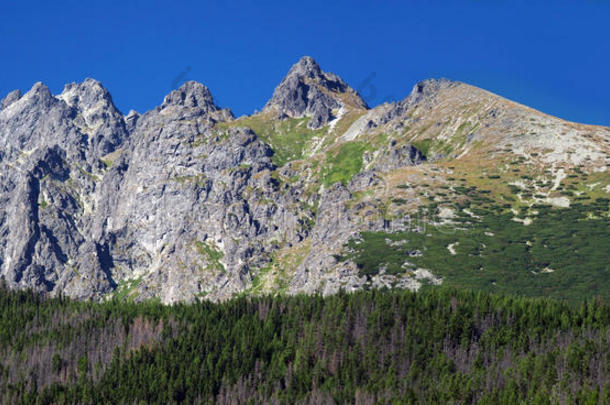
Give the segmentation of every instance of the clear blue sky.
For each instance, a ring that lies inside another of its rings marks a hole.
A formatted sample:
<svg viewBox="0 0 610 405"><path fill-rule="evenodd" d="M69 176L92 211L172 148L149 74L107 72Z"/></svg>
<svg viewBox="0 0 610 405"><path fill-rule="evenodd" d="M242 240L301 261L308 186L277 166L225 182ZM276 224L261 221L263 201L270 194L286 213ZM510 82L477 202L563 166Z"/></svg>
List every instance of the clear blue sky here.
<svg viewBox="0 0 610 405"><path fill-rule="evenodd" d="M118 107L126 114L131 108L143 112L160 104L173 85L184 80L196 80L208 85L220 106L232 108L236 115L248 114L262 107L291 65L304 55L311 55L327 70L338 74L354 87L361 90L370 105L403 98L417 81L431 77L445 77L473 84L554 115L574 121L610 125L610 0L538 1L413 1L383 0L366 2L356 1L218 1L50 1L2 0L0 4L0 91L2 97L12 89L28 90L35 81L43 81L57 94L65 83L92 77L98 79L109 89Z"/></svg>

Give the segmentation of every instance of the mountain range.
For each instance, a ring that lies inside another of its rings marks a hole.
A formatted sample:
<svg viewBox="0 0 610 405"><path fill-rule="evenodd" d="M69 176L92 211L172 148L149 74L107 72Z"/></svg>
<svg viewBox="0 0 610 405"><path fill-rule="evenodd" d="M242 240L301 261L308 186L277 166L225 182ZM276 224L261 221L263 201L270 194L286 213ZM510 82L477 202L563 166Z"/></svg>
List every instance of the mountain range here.
<svg viewBox="0 0 610 405"><path fill-rule="evenodd" d="M241 295L317 293L324 294L374 288L433 288L442 285L572 300L599 295L610 298L610 128L567 122L464 83L444 79L420 81L403 100L370 108L360 95L337 75L323 71L311 57L303 57L289 71L260 113L236 118L230 109L217 106L208 87L190 80L166 96L161 105L145 113L121 113L102 84L92 79L66 85L62 93L54 96L43 83L36 83L28 92L12 91L0 104L0 274L8 287L82 299L159 300L164 303L205 299L218 301Z"/></svg>

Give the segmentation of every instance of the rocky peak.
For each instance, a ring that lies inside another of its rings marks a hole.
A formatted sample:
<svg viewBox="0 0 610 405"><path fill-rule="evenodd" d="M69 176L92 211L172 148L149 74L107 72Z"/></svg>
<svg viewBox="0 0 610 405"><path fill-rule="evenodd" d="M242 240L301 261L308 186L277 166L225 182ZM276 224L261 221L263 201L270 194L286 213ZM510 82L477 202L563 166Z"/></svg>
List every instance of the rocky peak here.
<svg viewBox="0 0 610 405"><path fill-rule="evenodd" d="M398 102L390 104L389 108L374 122L373 126L380 126L392 120L405 115L412 108L418 105L432 103L437 94L443 90L459 85L461 83L444 78L438 79L426 79L415 84L410 94L402 100Z"/></svg>
<svg viewBox="0 0 610 405"><path fill-rule="evenodd" d="M287 78L292 76L307 77L312 79L319 78L323 78L324 74L321 69L319 65L313 58L308 56L304 56L295 64L291 68L288 73Z"/></svg>
<svg viewBox="0 0 610 405"><path fill-rule="evenodd" d="M63 92L58 97L66 102L69 106L76 107L83 110L95 107L100 102L106 105L114 107L110 93L106 90L100 82L94 79L87 78L81 83L72 83L65 85Z"/></svg>
<svg viewBox="0 0 610 405"><path fill-rule="evenodd" d="M160 107L161 111L170 111L187 108L196 110L200 116L202 114L207 115L216 120L221 121L231 120L233 115L230 109L220 109L214 102L213 97L209 89L204 85L195 81L188 81L179 88L173 91L165 97L163 103Z"/></svg>
<svg viewBox="0 0 610 405"><path fill-rule="evenodd" d="M4 107L0 112L0 148L4 157L10 160L16 159L24 149L29 151L46 144L55 144L63 141L68 132L66 125L69 121L69 108L51 94L47 86L39 82L21 97L16 97L20 94L13 92L3 100Z"/></svg>
<svg viewBox="0 0 610 405"><path fill-rule="evenodd" d="M266 105L263 112L276 112L279 118L295 118L310 117L309 127L313 129L320 128L335 118L336 111L347 106L366 109L367 105L357 92L350 87L339 77L333 73L323 72L318 64L313 58L307 56L300 59L296 64L292 66L287 75L276 88L271 99Z"/></svg>
<svg viewBox="0 0 610 405"><path fill-rule="evenodd" d="M177 105L192 108L199 108L213 110L217 110L218 108L214 103L212 94L206 86L195 81L188 81L165 97L161 109L171 106Z"/></svg>
<svg viewBox="0 0 610 405"><path fill-rule="evenodd" d="M87 77L82 83L71 83L66 85L63 91L57 98L63 101L77 112L76 124L81 130L89 135L90 148L98 157L113 151L120 145L127 135L122 114L114 104L111 96L107 89L97 80Z"/></svg>
<svg viewBox="0 0 610 405"><path fill-rule="evenodd" d="M28 92L21 96L21 92L18 90L13 91L2 100L2 107L0 110L0 121L8 122L15 118L22 120L24 116L46 114L61 104L51 93L48 87L40 82L34 84Z"/></svg>
<svg viewBox="0 0 610 405"><path fill-rule="evenodd" d="M435 95L440 91L447 88L457 85L458 83L454 81L444 78L438 79L428 79L418 82L413 88L411 92L405 100L407 100L411 103L417 103L423 99L431 97Z"/></svg>
<svg viewBox="0 0 610 405"><path fill-rule="evenodd" d="M56 102L56 100L51 93L49 89L46 85L41 82L36 82L32 87L25 95L18 100L41 109L47 109Z"/></svg>
<svg viewBox="0 0 610 405"><path fill-rule="evenodd" d="M22 95L21 91L17 89L10 92L0 103L0 110L2 110L6 108L10 105L19 100L22 96Z"/></svg>

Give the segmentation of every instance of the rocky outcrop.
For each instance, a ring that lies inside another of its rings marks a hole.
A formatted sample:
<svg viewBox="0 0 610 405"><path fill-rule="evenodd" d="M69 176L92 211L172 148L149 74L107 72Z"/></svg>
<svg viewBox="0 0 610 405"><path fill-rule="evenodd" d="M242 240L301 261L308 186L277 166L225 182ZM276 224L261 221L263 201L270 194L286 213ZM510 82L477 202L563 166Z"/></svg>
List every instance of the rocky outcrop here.
<svg viewBox="0 0 610 405"><path fill-rule="evenodd" d="M446 79L428 79L419 82L414 86L410 94L402 100L394 104L392 108L381 116L376 126L382 125L394 119L405 115L414 108L421 105L428 108L435 103L435 97L443 90L459 85L459 83Z"/></svg>
<svg viewBox="0 0 610 405"><path fill-rule="evenodd" d="M381 148L375 160L374 169L381 172L386 172L400 168L410 166L422 164L427 159L421 151L412 145L408 144L399 145L396 140L391 140L387 146Z"/></svg>
<svg viewBox="0 0 610 405"><path fill-rule="evenodd" d="M19 100L22 96L22 95L21 91L17 89L9 93L5 98L0 101L0 110L4 109L8 107L15 102Z"/></svg>
<svg viewBox="0 0 610 405"><path fill-rule="evenodd" d="M367 109L366 104L357 92L348 86L343 80L333 73L323 72L318 64L311 57L303 57L290 70L287 75L277 87L274 92L272 97L264 108L263 112L274 112L279 118L286 117L294 118L311 117L307 127L314 129L322 127L332 120L339 109L348 105L356 108Z"/></svg>

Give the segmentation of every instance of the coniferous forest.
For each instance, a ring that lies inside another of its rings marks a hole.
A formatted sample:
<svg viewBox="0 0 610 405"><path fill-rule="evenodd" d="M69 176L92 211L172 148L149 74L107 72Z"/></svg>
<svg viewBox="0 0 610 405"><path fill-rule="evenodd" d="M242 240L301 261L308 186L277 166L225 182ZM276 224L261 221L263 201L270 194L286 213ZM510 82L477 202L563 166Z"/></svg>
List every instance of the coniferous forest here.
<svg viewBox="0 0 610 405"><path fill-rule="evenodd" d="M207 302L166 306L153 302L129 303L114 301L104 303L78 302L60 298L45 299L30 292L9 291L3 287L0 291L0 402L5 403L313 403L491 403L495 404L610 403L610 308L598 299L576 306L545 299L521 298L439 288L414 293L406 291L367 291L331 296L245 297L218 304Z"/></svg>

